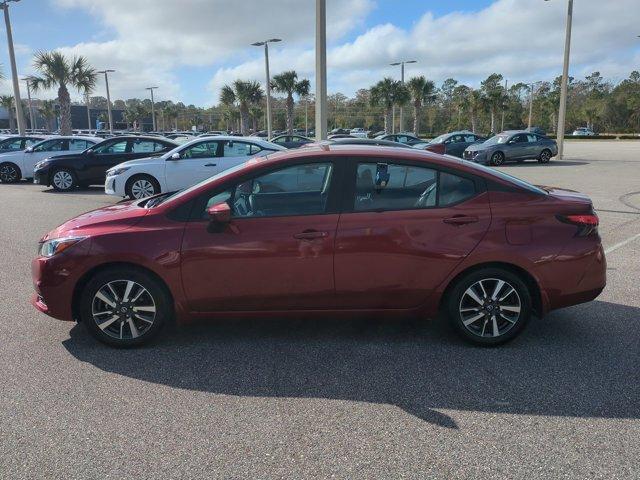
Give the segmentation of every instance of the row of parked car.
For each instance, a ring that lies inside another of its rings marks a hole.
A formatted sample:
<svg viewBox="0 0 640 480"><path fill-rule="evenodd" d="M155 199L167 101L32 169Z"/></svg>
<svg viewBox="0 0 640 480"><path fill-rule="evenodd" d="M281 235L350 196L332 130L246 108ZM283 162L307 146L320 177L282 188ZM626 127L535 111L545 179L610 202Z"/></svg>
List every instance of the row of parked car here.
<svg viewBox="0 0 640 480"><path fill-rule="evenodd" d="M315 140L299 135L280 135L269 141L257 136L241 137L211 132L204 136L193 135L187 142L179 143L177 139L158 135L120 135L105 139L84 135L62 136L13 136L0 140L0 181L4 183L16 182L23 179L64 192L91 185L103 185L107 194L132 198L143 198L163 192L183 189L244 162L251 157L262 156L278 151L315 144ZM468 131L460 131L442 135L430 141L425 141L408 133L378 135L374 139L337 134L324 141L332 144L361 145L419 149L458 157L477 163L499 165L511 160L519 161L535 159L542 163L548 162L557 152L555 141L534 133L523 131L507 131L487 139Z"/></svg>

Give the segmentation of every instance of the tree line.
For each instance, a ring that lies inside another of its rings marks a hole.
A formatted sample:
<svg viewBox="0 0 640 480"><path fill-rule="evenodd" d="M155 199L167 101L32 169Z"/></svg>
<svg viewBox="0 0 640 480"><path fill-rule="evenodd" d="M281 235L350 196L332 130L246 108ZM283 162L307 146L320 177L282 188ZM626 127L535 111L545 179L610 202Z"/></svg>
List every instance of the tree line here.
<svg viewBox="0 0 640 480"><path fill-rule="evenodd" d="M484 134L528 126L530 115L532 126L538 126L552 133L556 132L561 78L530 84L519 82L508 85L501 73L492 73L475 88L464 84L453 78L446 79L439 85L421 75L410 78L405 84L391 78L384 78L368 88L360 89L350 98L338 92L328 96L328 121L331 128L363 127L370 130L400 131L398 108L405 111L404 130L428 136L454 130L467 129ZM627 133L640 131L640 72L632 71L628 78L616 83L603 78L598 71L581 79L570 77L568 88L566 131L585 126L600 132ZM206 108L169 101L155 102L157 125L160 130L190 129L194 125L203 130L217 129L245 133L266 129L265 93L259 82L239 79L221 88L217 106ZM71 133L70 97L69 88L89 96L90 108L106 108L107 98L90 95L95 89L97 74L84 57L66 58L61 52L36 52L33 65L38 74L27 78L34 93L44 89L57 89L57 100L39 102L38 110L45 119L60 118L60 133ZM286 71L272 77L272 128L291 132L295 128L313 128L315 104L308 79L300 79L295 71ZM128 128L138 129L151 115L150 99L113 100L112 108L123 110L123 118ZM13 97L0 95L0 103L12 115ZM99 119L107 123L105 113Z"/></svg>

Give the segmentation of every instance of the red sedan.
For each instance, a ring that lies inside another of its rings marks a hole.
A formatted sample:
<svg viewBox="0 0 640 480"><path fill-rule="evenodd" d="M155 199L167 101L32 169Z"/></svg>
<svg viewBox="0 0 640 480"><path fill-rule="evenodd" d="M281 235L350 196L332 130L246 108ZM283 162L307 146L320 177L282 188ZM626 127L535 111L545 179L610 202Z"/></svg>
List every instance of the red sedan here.
<svg viewBox="0 0 640 480"><path fill-rule="evenodd" d="M102 208L76 217L44 236L32 265L35 307L56 319L81 321L97 339L116 346L138 345L150 339L169 321L233 316L374 313L433 316L442 309L457 332L476 344L495 345L519 335L533 314L540 316L550 310L593 300L604 289L606 264L598 229L598 220L589 198L574 191L535 186L479 165L421 151L380 147L322 146L279 153L235 167L186 190Z"/></svg>

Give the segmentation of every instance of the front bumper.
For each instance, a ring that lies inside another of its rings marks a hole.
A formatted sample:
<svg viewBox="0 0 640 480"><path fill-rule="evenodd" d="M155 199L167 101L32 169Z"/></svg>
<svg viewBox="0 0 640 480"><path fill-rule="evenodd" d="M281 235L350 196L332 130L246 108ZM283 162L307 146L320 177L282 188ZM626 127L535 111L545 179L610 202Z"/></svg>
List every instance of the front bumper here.
<svg viewBox="0 0 640 480"><path fill-rule="evenodd" d="M107 176L105 180L105 193L110 195L114 195L125 196L124 188L119 188L123 182L119 175L114 176Z"/></svg>
<svg viewBox="0 0 640 480"><path fill-rule="evenodd" d="M43 169L39 169L35 171L34 170L33 179L33 183L36 184L40 185L49 186L50 184L49 174L49 170L50 169L47 168Z"/></svg>
<svg viewBox="0 0 640 480"><path fill-rule="evenodd" d="M488 159L486 152L482 151L465 151L463 154L463 159L469 161L476 163L483 164L488 164L487 157Z"/></svg>
<svg viewBox="0 0 640 480"><path fill-rule="evenodd" d="M35 292L31 299L32 305L40 311L56 319L70 321L74 321L74 315L72 303L75 287L85 270L90 247L90 239L85 239L66 251L52 257L45 257L39 256L32 260L31 265L32 279Z"/></svg>

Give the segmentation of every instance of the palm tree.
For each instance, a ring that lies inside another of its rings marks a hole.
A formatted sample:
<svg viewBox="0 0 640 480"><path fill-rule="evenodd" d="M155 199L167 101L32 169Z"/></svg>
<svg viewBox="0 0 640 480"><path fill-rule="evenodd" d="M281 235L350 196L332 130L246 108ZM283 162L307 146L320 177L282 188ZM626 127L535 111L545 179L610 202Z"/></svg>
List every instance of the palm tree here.
<svg viewBox="0 0 640 480"><path fill-rule="evenodd" d="M237 79L233 82L232 86L227 85L223 86L220 95L220 102L228 106L237 104L240 112L240 129L242 134L245 135L248 133L249 125L249 109L251 105L259 104L263 97L263 92L258 82L254 81L245 81Z"/></svg>
<svg viewBox="0 0 640 480"><path fill-rule="evenodd" d="M427 103L431 102L435 97L435 86L434 82L430 80L426 80L424 76L410 78L407 83L407 87L411 97L411 101L414 108L414 118L413 131L416 136L419 136L421 112L423 106Z"/></svg>
<svg viewBox="0 0 640 480"><path fill-rule="evenodd" d="M386 77L370 88L370 102L372 106L381 106L384 111L384 129L389 134L392 121L393 107L405 105L410 100L410 95L405 85L399 81L395 81L390 78Z"/></svg>
<svg viewBox="0 0 640 480"><path fill-rule="evenodd" d="M478 114L485 110L486 103L481 91L479 90L470 89L467 98L468 104L467 104L469 112L471 118L472 130L473 133L476 133L477 125Z"/></svg>
<svg viewBox="0 0 640 480"><path fill-rule="evenodd" d="M453 103L457 111L457 119L456 128L459 130L461 126L461 117L463 112L468 109L470 88L465 85L458 85L453 89L452 96Z"/></svg>
<svg viewBox="0 0 640 480"><path fill-rule="evenodd" d="M161 111L163 118L165 118L169 121L174 120L174 128L177 132L178 128L177 122L178 116L178 107L171 103L165 106Z"/></svg>
<svg viewBox="0 0 640 480"><path fill-rule="evenodd" d="M135 104L128 105L125 111L123 116L125 120L128 124L131 123L134 130L138 131L140 129L143 119L149 116L149 112L147 108L141 103L133 103Z"/></svg>
<svg viewBox="0 0 640 480"><path fill-rule="evenodd" d="M60 52L55 51L51 52L38 51L34 59L34 67L40 72L41 76L33 76L28 78L33 91L57 87L57 98L60 109L61 124L60 133L68 136L72 131L70 106L71 102L68 88L72 87L83 93L87 92L93 89L96 83L97 73L88 63L85 57L75 57L70 61Z"/></svg>
<svg viewBox="0 0 640 480"><path fill-rule="evenodd" d="M495 120L496 112L501 108L504 103L505 92L502 84L503 76L497 73L493 73L487 77L488 78L481 82L481 89L490 112L491 126L490 128L492 133L495 133Z"/></svg>
<svg viewBox="0 0 640 480"><path fill-rule="evenodd" d="M43 100L38 110L43 118L45 119L47 130L51 130L51 120L55 119L56 115L55 102L52 100Z"/></svg>
<svg viewBox="0 0 640 480"><path fill-rule="evenodd" d="M256 105L251 107L250 108L250 115L252 122L252 129L255 133L258 129L258 123L259 119L263 116L264 112L262 108L260 106Z"/></svg>
<svg viewBox="0 0 640 480"><path fill-rule="evenodd" d="M0 106L4 107L7 110L9 119L9 127L12 132L15 128L14 110L14 97L11 95L2 95L0 98Z"/></svg>
<svg viewBox="0 0 640 480"><path fill-rule="evenodd" d="M286 94L286 123L288 134L293 134L293 124L294 102L293 95L296 94L300 97L303 97L309 94L310 88L310 83L308 79L297 80L298 77L296 72L292 70L293 71L286 71L278 75L275 75L271 83L271 88L278 92Z"/></svg>

